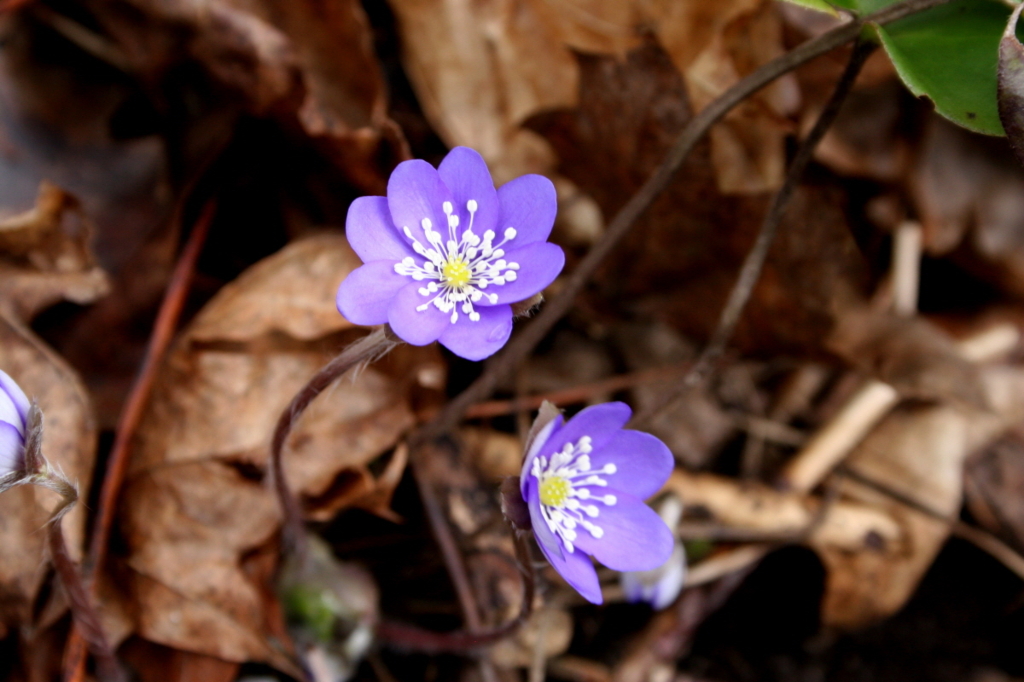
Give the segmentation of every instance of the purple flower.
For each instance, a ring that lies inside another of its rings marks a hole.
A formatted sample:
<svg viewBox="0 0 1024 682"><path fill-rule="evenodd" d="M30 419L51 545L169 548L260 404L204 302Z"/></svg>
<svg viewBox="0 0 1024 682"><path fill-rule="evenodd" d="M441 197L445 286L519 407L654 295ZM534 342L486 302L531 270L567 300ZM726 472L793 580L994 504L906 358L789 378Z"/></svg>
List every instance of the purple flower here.
<svg viewBox="0 0 1024 682"><path fill-rule="evenodd" d="M348 321L366 326L388 323L396 335L412 345L426 345L436 340L459 356L475 361L489 356L501 348L510 336L513 316L510 304L529 299L553 281L565 264L562 249L547 242L557 209L554 186L540 175L525 175L495 189L483 157L469 147L453 148L437 169L421 159L399 163L388 183L387 197L368 196L355 199L349 210L345 229L350 245L365 263L344 279L337 293L337 308Z"/></svg>
<svg viewBox="0 0 1024 682"><path fill-rule="evenodd" d="M520 479L520 491L528 506L532 528L543 553L562 577L586 599L597 604L602 602L601 588L590 555L611 569L622 571L643 571L655 569L667 561L673 549L673 534L659 516L643 500L659 491L673 469L673 457L665 444L650 434L622 429L632 414L628 405L616 402L586 408L563 425L560 414L542 427L529 444Z"/></svg>
<svg viewBox="0 0 1024 682"><path fill-rule="evenodd" d="M24 455L25 435L30 404L29 400L14 380L0 369L0 477L24 469Z"/></svg>

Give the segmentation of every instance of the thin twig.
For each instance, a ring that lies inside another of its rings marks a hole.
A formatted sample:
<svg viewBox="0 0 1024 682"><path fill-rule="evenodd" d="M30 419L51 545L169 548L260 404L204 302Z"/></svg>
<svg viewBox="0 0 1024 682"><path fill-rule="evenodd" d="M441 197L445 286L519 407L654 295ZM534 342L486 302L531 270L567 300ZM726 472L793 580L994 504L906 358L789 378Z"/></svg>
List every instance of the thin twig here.
<svg viewBox="0 0 1024 682"><path fill-rule="evenodd" d="M677 399L703 381L714 364L725 350L761 274L779 225L792 197L813 157L814 150L836 118L864 63L876 46L869 42L862 42L856 46L846 67L832 94L811 130L796 152L782 187L775 195L752 248L747 255L711 338L687 374L675 389L662 396L659 401L634 418L633 425L646 423L659 415Z"/></svg>
<svg viewBox="0 0 1024 682"><path fill-rule="evenodd" d="M507 415L526 410L536 410L545 402L550 402L558 406L563 406L586 401L597 395L612 393L644 384L670 381L690 367L690 362L658 367L614 376L600 380L545 393L526 396L510 400L494 400L473 405L466 411L465 418L488 418Z"/></svg>
<svg viewBox="0 0 1024 682"><path fill-rule="evenodd" d="M842 465L837 470L851 479L901 504L947 525L953 534L970 542L997 560L1020 578L1024 580L1024 557L989 532L962 522L959 518L943 513L912 497L861 473L850 467Z"/></svg>
<svg viewBox="0 0 1024 682"><path fill-rule="evenodd" d="M434 448L426 444L413 445L410 460L410 468L417 486L426 517L439 548L457 597L467 630L473 633L482 630L483 626L476 600L470 583L466 566L456 540L447 521L443 508L432 483L427 477L423 464L424 458L434 455Z"/></svg>
<svg viewBox="0 0 1024 682"><path fill-rule="evenodd" d="M535 580L527 533L511 529L513 535L517 565L522 579L523 589L522 603L518 615L506 624L487 630L470 631L464 630L443 633L428 630L411 625L384 620L378 627L377 633L380 640L398 649L431 653L469 653L501 640L518 630L531 616L535 593Z"/></svg>
<svg viewBox="0 0 1024 682"><path fill-rule="evenodd" d="M446 406L444 410L423 430L423 436L427 437L451 431L469 407L491 394L499 382L514 369L569 310L574 300L604 259L615 247L652 202L667 186L676 172L700 139L735 106L777 78L813 59L857 38L866 23L884 25L918 12L948 3L952 0L904 0L861 19L855 19L804 43L793 50L764 65L734 85L695 116L679 136L663 162L611 221L600 241L592 248L565 282L559 294L547 303L535 320L518 334L477 380Z"/></svg>
<svg viewBox="0 0 1024 682"><path fill-rule="evenodd" d="M78 630L96 661L98 676L103 682L121 682L127 679L123 669L118 662L94 606L92 597L79 570L69 553L63 532L61 518L78 500L77 492L70 486L74 496L65 498L54 512L48 527L47 537L52 561L71 606L72 614Z"/></svg>
<svg viewBox="0 0 1024 682"><path fill-rule="evenodd" d="M90 575L96 576L101 568L103 557L109 538L118 496L127 470L131 442L140 423L163 359L171 342L186 301L192 278L216 210L216 202L211 199L203 207L174 269L160 307L139 373L120 417L102 485L88 556L87 567Z"/></svg>
<svg viewBox="0 0 1024 682"><path fill-rule="evenodd" d="M121 414L103 480L88 553L83 567L94 594L96 577L101 569L116 509L116 504L128 465L131 442L142 417L163 359L169 346L186 300L198 258L204 245L215 212L216 202L211 199L203 207L169 281L140 370ZM77 624L72 629L66 644L63 665L64 679L75 682L85 679L85 643Z"/></svg>
<svg viewBox="0 0 1024 682"><path fill-rule="evenodd" d="M272 480L283 514L282 536L283 552L303 552L305 540L303 515L298 501L288 488L282 460L284 446L290 433L307 407L331 384L351 370L360 368L386 354L397 345L398 341L384 325L345 348L340 354L319 370L293 398L279 418L274 430L270 455L270 467Z"/></svg>

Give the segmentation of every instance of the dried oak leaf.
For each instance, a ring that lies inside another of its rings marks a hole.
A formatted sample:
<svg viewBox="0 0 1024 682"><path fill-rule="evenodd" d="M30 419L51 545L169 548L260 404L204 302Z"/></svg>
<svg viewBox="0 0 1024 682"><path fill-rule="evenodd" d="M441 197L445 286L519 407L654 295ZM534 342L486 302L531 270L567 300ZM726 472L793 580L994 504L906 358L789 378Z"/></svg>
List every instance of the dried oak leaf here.
<svg viewBox="0 0 1024 682"><path fill-rule="evenodd" d="M0 367L15 379L30 398L38 402L44 414L43 453L53 466L60 467L70 480L78 483L81 499L87 499L94 462L97 432L88 396L76 373L22 323L0 308ZM41 531L60 499L55 493L35 486L19 486L0 495L0 589L0 638L12 629L47 625L63 612L62 596L43 612L41 622L34 622L33 610L48 574L46 534ZM87 510L81 502L62 521L71 556L78 561L82 555Z"/></svg>
<svg viewBox="0 0 1024 682"><path fill-rule="evenodd" d="M127 547L121 562L128 621L110 624L121 638L132 632L149 641L234 662L264 661L286 671L294 671L270 622L272 606L244 569L244 558L273 539L280 523L278 504L264 480L272 428L293 395L343 344L359 333L335 311L334 295L339 282L360 263L342 236L323 233L294 243L249 269L212 299L178 339L165 364L134 443L132 463L123 492L119 523ZM326 391L301 418L286 446L284 463L291 488L299 493L310 518L328 518L340 509L359 505L387 516L390 497L404 466L404 453L396 451L383 475L374 477L367 465L391 449L414 421L405 384L374 366ZM436 349L397 348L395 363L412 377L421 364L437 363Z"/></svg>
<svg viewBox="0 0 1024 682"><path fill-rule="evenodd" d="M641 216L599 274L599 286L607 298L671 324L688 336L707 337L714 325L762 219L766 204L762 198L724 196L718 191L707 142L697 146L669 186ZM561 171L597 200L606 216L613 216L653 172L691 116L687 88L666 52L650 42L621 60L579 54L581 73L579 108L537 114L527 124L542 133L558 151ZM842 308L862 298L863 262L849 232L843 208L845 194L834 186L809 186L797 191L783 220L767 264L737 332L737 346L758 353L816 350Z"/></svg>

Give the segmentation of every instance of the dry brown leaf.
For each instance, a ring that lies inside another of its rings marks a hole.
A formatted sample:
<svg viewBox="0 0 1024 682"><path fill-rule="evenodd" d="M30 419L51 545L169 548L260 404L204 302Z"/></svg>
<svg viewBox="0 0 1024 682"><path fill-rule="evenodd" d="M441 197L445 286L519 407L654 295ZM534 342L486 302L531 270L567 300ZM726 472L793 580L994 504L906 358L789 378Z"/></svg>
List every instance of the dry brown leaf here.
<svg viewBox="0 0 1024 682"><path fill-rule="evenodd" d="M814 547L830 547L855 552L878 546L898 546L903 540L901 527L888 514L871 506L844 501L831 503L799 493L778 491L754 482L736 482L731 479L711 474L695 474L676 469L666 484L667 489L677 494L687 507L729 527L784 537L803 538Z"/></svg>
<svg viewBox="0 0 1024 682"><path fill-rule="evenodd" d="M711 132L711 159L715 169L718 188L723 194L756 194L774 190L781 186L785 171L784 137L793 129L788 117L795 114L800 102L800 93L794 76L790 74L773 82L770 86L731 111ZM742 78L760 66L783 53L782 26L776 3L749 1L725 3L730 8L716 17L726 20L719 31L709 31L713 41L683 70L694 110L700 111ZM673 55L676 66L681 62Z"/></svg>
<svg viewBox="0 0 1024 682"><path fill-rule="evenodd" d="M500 640L489 652L491 661L500 667L511 668L530 668L539 652L546 659L561 655L568 649L573 633L573 619L569 612L555 608L547 607L534 612L528 621L510 637Z"/></svg>
<svg viewBox="0 0 1024 682"><path fill-rule="evenodd" d="M167 648L136 638L128 642L119 651L119 655L135 672L140 682L231 682L237 678L239 665L214 658Z"/></svg>
<svg viewBox="0 0 1024 682"><path fill-rule="evenodd" d="M967 505L975 519L993 533L1013 539L1015 546L1024 547L1024 437L1017 431L1012 431L972 457L968 462L965 473L965 491Z"/></svg>
<svg viewBox="0 0 1024 682"><path fill-rule="evenodd" d="M963 357L951 337L922 317L905 317L863 309L847 309L827 343L829 347L857 368L894 387L905 397L929 400L958 401L981 410L987 409L985 392L978 375L978 368Z"/></svg>
<svg viewBox="0 0 1024 682"><path fill-rule="evenodd" d="M762 221L765 201L751 197L724 197L717 189L707 144L696 147L669 187L650 205L609 259L600 277L606 296L599 307L606 309L610 299L662 321L695 338L706 338L715 324L742 261ZM691 115L683 82L666 52L651 42L619 60L581 55L580 107L537 115L527 123L550 140L561 158L560 170L599 202L605 215L614 215L653 172ZM839 188L820 185L797 190L784 219L766 266L737 331L736 346L762 355L781 352L820 352L821 339L830 332L837 314L851 301L861 300L865 267L851 235L844 210L845 196Z"/></svg>
<svg viewBox="0 0 1024 682"><path fill-rule="evenodd" d="M0 220L0 307L15 318L27 320L46 307L61 300L67 300L82 304L94 301L107 293L110 285L105 272L98 266L90 249L94 229L76 198L45 180L40 186L34 209Z"/></svg>
<svg viewBox="0 0 1024 682"><path fill-rule="evenodd" d="M88 499L96 445L96 427L88 397L76 373L58 356L21 323L0 310L0 367L15 379L30 398L37 401L44 414L43 454L52 465L61 468L70 480L78 483L81 499ZM12 628L30 628L35 625L46 625L63 611L63 607L48 609L43 615L44 623L33 623L33 609L47 573L46 534L41 531L60 499L54 492L34 486L20 486L0 495L0 591L0 633ZM83 552L86 509L80 502L62 521L71 556L79 561Z"/></svg>
<svg viewBox="0 0 1024 682"><path fill-rule="evenodd" d="M543 110L574 107L580 74L571 50L621 59L644 41L644 36L657 36L701 107L760 64L782 53L781 25L774 3L757 0L733 0L715 3L654 1L588 0L536 0L465 3L458 0L392 0L403 41L405 66L429 120L448 145L468 145L480 150L501 182L524 172L550 172L554 161L549 145L520 127L527 118ZM758 95L714 131L712 145L719 185L725 192L762 192L780 184L783 164L782 138L787 128L781 117L791 115L800 98L794 78L784 77Z"/></svg>
<svg viewBox="0 0 1024 682"><path fill-rule="evenodd" d="M130 569L124 598L134 605L130 623L110 624L122 636L132 632L153 642L234 662L263 661L289 672L291 663L280 645L268 639L266 603L257 584L243 570L243 557L272 540L280 524L277 502L263 480L272 425L293 395L355 330L335 310L334 295L339 282L360 262L341 235L323 234L296 242L250 269L210 301L176 343L165 364L135 441L131 470L125 485L119 523L129 548L123 562ZM384 514L405 463L404 452L396 452L380 478L372 475L366 465L390 449L414 420L404 385L373 366L327 390L302 416L286 446L284 463L291 488L299 491L312 518L326 519L339 509L361 505ZM415 377L417 366L437 362L435 349L398 348L395 363Z"/></svg>
<svg viewBox="0 0 1024 682"><path fill-rule="evenodd" d="M116 60L143 79L157 82L173 69L191 61L199 62L216 81L241 96L245 109L259 116L274 116L298 127L314 140L350 179L367 191L383 191L386 178L380 175L376 164L382 154L398 161L408 154L400 129L386 117L387 101L383 75L374 53L369 23L361 4L355 0L302 2L275 0L215 0L199 6L183 1L133 0L117 4L95 1L84 3L112 41Z"/></svg>
<svg viewBox="0 0 1024 682"><path fill-rule="evenodd" d="M982 369L980 375L992 411L981 411L947 405L902 407L885 419L850 455L847 466L857 474L887 486L941 514L955 518L961 506L964 462L969 453L993 441L1024 417L1024 370L1018 367L994 366ZM884 546L872 551L849 552L821 546L817 549L827 569L826 590L822 605L823 619L827 624L857 628L891 615L906 603L949 535L949 524L906 506L868 486L846 478L842 483L843 496L884 511L899 523L905 541L895 546Z"/></svg>
<svg viewBox="0 0 1024 682"><path fill-rule="evenodd" d="M929 120L916 164L910 179L910 189L925 232L925 246L930 253L943 254L954 250L963 242L981 263L972 268L980 277L1000 284L1016 295L1024 294L1024 252L1018 218L1024 210L1024 172L1006 146L995 140L972 134L936 116Z"/></svg>

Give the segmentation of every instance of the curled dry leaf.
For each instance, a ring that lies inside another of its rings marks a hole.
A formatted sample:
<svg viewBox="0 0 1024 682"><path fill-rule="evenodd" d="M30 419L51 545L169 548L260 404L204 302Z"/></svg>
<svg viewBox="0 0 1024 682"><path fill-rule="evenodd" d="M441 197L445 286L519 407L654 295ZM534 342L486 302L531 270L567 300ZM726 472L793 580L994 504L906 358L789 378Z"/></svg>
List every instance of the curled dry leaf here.
<svg viewBox="0 0 1024 682"><path fill-rule="evenodd" d="M19 321L0 309L0 367L14 378L30 398L38 402L44 415L43 453L51 464L62 469L69 479L78 484L81 499L87 499L94 462L96 445L96 427L88 397L76 373L60 358ZM41 622L33 622L33 614L47 571L46 533L40 532L60 499L55 493L37 486L19 486L0 495L0 592L0 638L10 629L47 625L63 612L62 596L43 612ZM84 545L85 504L78 504L61 521L71 556L80 561Z"/></svg>
<svg viewBox="0 0 1024 682"><path fill-rule="evenodd" d="M987 399L977 366L964 359L951 338L939 328L921 317L905 317L862 309L847 309L828 341L829 347L862 371L896 388L903 397L927 400L955 401L981 410L987 409Z"/></svg>
<svg viewBox="0 0 1024 682"><path fill-rule="evenodd" d="M278 505L265 480L269 441L278 416L301 386L357 331L335 312L334 295L340 280L360 262L341 235L325 234L298 241L246 271L211 300L177 341L163 369L136 438L131 467L122 496L119 523L128 548L121 566L124 599L132 605L130 619L109 626L122 637L133 632L148 640L230 661L262 661L294 673L282 645L272 638L271 611L257 584L243 571L243 557L272 540L280 523ZM326 391L302 416L286 446L284 463L291 489L298 491L310 518L326 519L342 508L361 506L385 515L405 461L404 451L396 451L379 479L366 466L392 448L414 419L403 385L375 367ZM396 363L414 377L418 365L437 362L434 349L399 348Z"/></svg>
<svg viewBox="0 0 1024 682"><path fill-rule="evenodd" d="M666 484L666 488L677 494L691 511L699 509L701 513L728 527L777 537L806 540L812 547L831 547L853 552L879 545L898 545L902 540L902 531L898 524L884 512L867 505L844 501L829 503L818 498L794 492L781 492L753 482L739 483L727 478L710 474L695 474L676 469Z"/></svg>
<svg viewBox="0 0 1024 682"><path fill-rule="evenodd" d="M1024 417L1024 372L1018 367L998 365L982 368L979 374L990 411L949 404L901 407L884 420L851 454L847 465L854 474L881 484L945 516L955 519L961 507L964 459L972 452L994 441ZM827 568L826 587L822 608L824 622L843 627L860 627L890 615L905 605L949 535L949 524L905 505L863 483L847 478L841 484L844 497L874 507L896 519L905 541L896 545L882 545L871 551L851 552L825 546L818 550Z"/></svg>
<svg viewBox="0 0 1024 682"><path fill-rule="evenodd" d="M6 312L19 319L28 320L45 307L64 299L82 304L91 302L107 293L109 284L106 274L97 264L89 247L93 232L92 226L76 198L45 180L40 186L35 208L0 221L0 304Z"/></svg>
<svg viewBox="0 0 1024 682"><path fill-rule="evenodd" d="M383 75L374 53L369 22L358 0L298 2L279 0L218 0L204 3L200 12L193 3L137 0L114 4L89 0L84 4L109 38L116 62L143 80L158 83L170 70L192 61L199 62L216 81L241 96L245 109L256 115L278 117L304 131L351 179L365 189L382 192L386 179L375 171L380 153L398 160L408 155L401 132L386 116L387 100Z"/></svg>
<svg viewBox="0 0 1024 682"><path fill-rule="evenodd" d="M500 641L490 649L490 660L502 668L530 668L538 654L545 660L565 653L571 643L573 632L573 619L568 611L549 607L535 611L527 622L511 636Z"/></svg>
<svg viewBox="0 0 1024 682"><path fill-rule="evenodd" d="M601 279L608 298L671 325L689 336L706 338L717 323L719 313L762 220L766 202L754 197L724 197L717 188L707 144L697 147L665 191L648 208L609 258ZM580 103L576 109L548 112L532 117L527 125L545 135L560 155L560 170L599 202L605 215L614 215L656 168L691 115L686 88L668 53L651 41L629 53L624 61L588 55L578 56L581 68ZM862 299L863 261L847 225L844 194L836 187L801 187L793 197L763 273L737 331L735 345L761 353L820 350L820 340L831 330L836 314L850 302ZM622 160L608 165L607 158Z"/></svg>
<svg viewBox="0 0 1024 682"><path fill-rule="evenodd" d="M1024 293L1024 245L1018 219L1024 209L1024 171L1003 141L972 134L936 116L929 119L919 153L910 178L911 194L925 232L925 247L931 254L945 254L963 246L968 253L959 259L978 276L1018 296Z"/></svg>
<svg viewBox="0 0 1024 682"><path fill-rule="evenodd" d="M1012 431L970 458L965 471L965 487L966 503L974 519L993 533L1005 538L1012 538L1016 547L1024 547L1024 436L1017 431Z"/></svg>
<svg viewBox="0 0 1024 682"><path fill-rule="evenodd" d="M782 52L782 31L775 4L761 0L731 0L715 3L602 0L528 1L515 3L493 0L468 4L454 0L396 0L392 2L403 41L405 65L429 120L448 145L469 145L481 151L501 181L525 172L551 171L554 160L549 145L519 126L529 117L543 110L574 107L580 72L571 51L622 58L652 36L664 47L678 72L684 75L699 109L747 73ZM719 186L726 192L762 192L781 183L784 162L782 142L787 126L783 120L800 100L794 79L785 76L743 106L713 132L712 149Z"/></svg>

